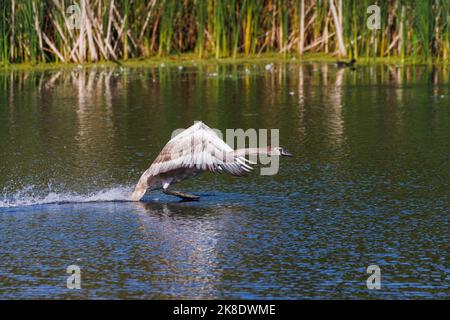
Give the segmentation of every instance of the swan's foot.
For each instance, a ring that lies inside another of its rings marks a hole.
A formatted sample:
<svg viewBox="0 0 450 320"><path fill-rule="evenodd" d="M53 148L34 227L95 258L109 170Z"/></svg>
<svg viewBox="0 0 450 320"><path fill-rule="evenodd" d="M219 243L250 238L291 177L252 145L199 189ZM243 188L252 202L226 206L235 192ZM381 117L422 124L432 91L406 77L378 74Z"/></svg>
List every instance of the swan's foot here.
<svg viewBox="0 0 450 320"><path fill-rule="evenodd" d="M184 200L191 201L196 201L200 199L200 197L195 195L193 195L186 193L178 191L174 191L166 189L162 189L165 194L176 196Z"/></svg>

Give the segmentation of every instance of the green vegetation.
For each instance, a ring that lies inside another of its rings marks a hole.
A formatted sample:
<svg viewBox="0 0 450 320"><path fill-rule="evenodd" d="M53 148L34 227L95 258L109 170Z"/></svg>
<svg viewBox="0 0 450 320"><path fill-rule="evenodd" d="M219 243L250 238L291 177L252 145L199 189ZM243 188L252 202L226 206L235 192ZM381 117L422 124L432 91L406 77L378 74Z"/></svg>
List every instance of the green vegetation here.
<svg viewBox="0 0 450 320"><path fill-rule="evenodd" d="M257 56L277 53L286 57L320 53L336 56L361 58L367 61L374 59L397 59L401 62L448 62L450 46L450 2L446 0L400 0L380 1L358 0L147 0L120 1L116 0L89 1L85 0L1 0L0 5L0 62L4 65L12 63L49 63L67 62L79 63L124 60L135 58L162 57L188 53L195 54L197 59L212 57L216 58L236 58L244 56ZM380 7L381 29L371 30L366 25L369 15L367 8L374 3ZM76 20L80 24L75 28L70 28Z"/></svg>

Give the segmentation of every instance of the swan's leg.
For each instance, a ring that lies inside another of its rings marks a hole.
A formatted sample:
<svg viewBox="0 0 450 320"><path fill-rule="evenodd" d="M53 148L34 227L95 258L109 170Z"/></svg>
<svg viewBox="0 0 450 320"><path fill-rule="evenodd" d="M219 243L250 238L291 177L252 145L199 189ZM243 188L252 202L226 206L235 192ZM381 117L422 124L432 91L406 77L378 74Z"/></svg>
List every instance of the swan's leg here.
<svg viewBox="0 0 450 320"><path fill-rule="evenodd" d="M198 200L201 198L198 196L194 195L178 191L172 191L167 189L163 189L163 192L166 194L176 196L184 200Z"/></svg>
<svg viewBox="0 0 450 320"><path fill-rule="evenodd" d="M178 191L175 191L169 190L169 184L164 184L163 187L163 192L166 194L176 196L184 200L190 200L188 201L199 200L200 198L201 197L194 195Z"/></svg>

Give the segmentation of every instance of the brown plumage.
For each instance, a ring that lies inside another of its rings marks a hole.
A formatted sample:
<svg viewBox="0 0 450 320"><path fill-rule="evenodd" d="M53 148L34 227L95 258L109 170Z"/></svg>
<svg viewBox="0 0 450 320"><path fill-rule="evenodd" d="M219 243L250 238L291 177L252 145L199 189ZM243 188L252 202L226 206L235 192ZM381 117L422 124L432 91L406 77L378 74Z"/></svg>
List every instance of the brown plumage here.
<svg viewBox="0 0 450 320"><path fill-rule="evenodd" d="M235 176L243 176L252 171L254 169L248 164L254 164L245 158L245 155L260 153L279 155L290 155L287 153L283 154L283 148L273 148L269 147L258 149L259 148L234 150L221 139L217 135L214 131L202 122L197 122L173 138L166 144L149 168L143 173L131 197L131 201L139 201L145 194L147 190L163 189L165 193L183 198L189 200L196 200L200 197L180 192L169 190L169 186L174 183L193 177L205 171L214 172L225 172Z"/></svg>

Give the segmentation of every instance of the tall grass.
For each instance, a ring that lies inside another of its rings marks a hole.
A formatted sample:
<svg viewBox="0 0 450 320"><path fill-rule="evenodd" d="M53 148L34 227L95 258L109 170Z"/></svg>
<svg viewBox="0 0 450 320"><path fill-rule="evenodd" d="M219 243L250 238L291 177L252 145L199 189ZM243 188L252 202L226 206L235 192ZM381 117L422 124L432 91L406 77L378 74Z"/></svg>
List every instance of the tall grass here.
<svg viewBox="0 0 450 320"><path fill-rule="evenodd" d="M0 5L0 64L24 62L50 62L55 61L83 63L91 61L123 59L194 52L201 58L211 56L218 58L267 53L302 54L306 52L322 52L338 56L367 57L389 57L412 58L416 61L448 61L450 48L450 0L391 0L387 1L351 0L148 0L1 0ZM368 15L367 7L375 2L381 9L381 30L369 30L366 25ZM70 29L71 13L66 10L74 4L80 7L80 28Z"/></svg>

